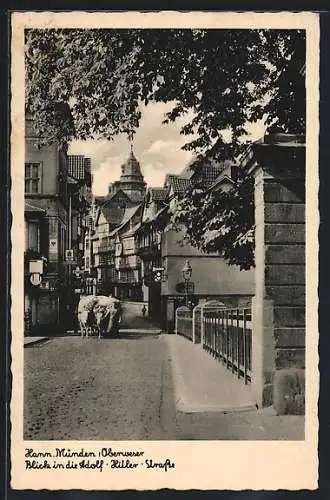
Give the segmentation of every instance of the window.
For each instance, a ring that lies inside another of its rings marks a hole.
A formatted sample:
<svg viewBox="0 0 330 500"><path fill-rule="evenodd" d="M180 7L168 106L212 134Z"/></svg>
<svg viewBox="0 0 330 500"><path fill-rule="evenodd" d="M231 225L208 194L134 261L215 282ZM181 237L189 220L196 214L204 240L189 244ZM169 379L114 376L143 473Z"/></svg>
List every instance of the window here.
<svg viewBox="0 0 330 500"><path fill-rule="evenodd" d="M89 217L88 220L88 225L90 232L93 232L95 229L94 225L94 221L92 217Z"/></svg>
<svg viewBox="0 0 330 500"><path fill-rule="evenodd" d="M35 251L39 251L39 226L38 222L33 222L29 221L28 224L28 239L27 237L28 248Z"/></svg>
<svg viewBox="0 0 330 500"><path fill-rule="evenodd" d="M36 194L41 193L41 163L25 163L25 193L32 194Z"/></svg>

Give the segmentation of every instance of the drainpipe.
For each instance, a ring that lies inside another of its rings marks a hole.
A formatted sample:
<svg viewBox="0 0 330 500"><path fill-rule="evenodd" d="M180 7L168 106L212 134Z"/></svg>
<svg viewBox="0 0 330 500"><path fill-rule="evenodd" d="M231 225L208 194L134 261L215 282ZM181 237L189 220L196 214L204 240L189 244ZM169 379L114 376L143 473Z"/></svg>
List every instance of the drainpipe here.
<svg viewBox="0 0 330 500"><path fill-rule="evenodd" d="M72 249L72 195L70 191L69 196L69 212L68 237L68 241L69 249ZM71 285L71 261L69 261L69 266L68 264L69 272L69 282Z"/></svg>

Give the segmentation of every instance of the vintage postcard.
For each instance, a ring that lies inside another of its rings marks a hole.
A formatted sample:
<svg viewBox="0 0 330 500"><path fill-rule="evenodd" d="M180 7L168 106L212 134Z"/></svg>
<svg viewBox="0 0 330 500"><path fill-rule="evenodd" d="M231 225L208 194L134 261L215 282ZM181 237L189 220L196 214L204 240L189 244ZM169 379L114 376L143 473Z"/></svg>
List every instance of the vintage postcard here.
<svg viewBox="0 0 330 500"><path fill-rule="evenodd" d="M162 489L239 490L316 489L318 484L318 279L318 183L319 19L316 13L109 12L12 12L11 17L11 180L12 242L11 321L12 342L11 449L11 485L12 489L153 490Z"/></svg>

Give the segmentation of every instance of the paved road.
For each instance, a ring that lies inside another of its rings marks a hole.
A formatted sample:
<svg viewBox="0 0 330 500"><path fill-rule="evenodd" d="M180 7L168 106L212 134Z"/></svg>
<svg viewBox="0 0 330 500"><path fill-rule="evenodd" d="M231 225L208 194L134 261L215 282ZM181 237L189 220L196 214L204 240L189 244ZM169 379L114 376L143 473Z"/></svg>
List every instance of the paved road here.
<svg viewBox="0 0 330 500"><path fill-rule="evenodd" d="M32 345L24 349L24 438L40 440L179 440L209 439L213 440L258 439L303 439L303 426L297 427L297 433L286 433L286 427L281 428L273 419L264 417L256 412L228 413L219 412L183 413L176 411L174 401L174 391L172 375L171 357L166 335L154 333L149 327L153 326L136 311L127 306L123 327L145 328L145 331L124 331L119 337L110 339L82 338L78 336L57 336L44 343Z"/></svg>
<svg viewBox="0 0 330 500"><path fill-rule="evenodd" d="M175 435L175 413L168 352L164 344L164 336L152 334L146 333L123 334L118 339L104 339L72 337L57 337L47 342L25 349L25 406L24 419L25 439L54 440L73 440L172 439Z"/></svg>
<svg viewBox="0 0 330 500"><path fill-rule="evenodd" d="M159 325L152 321L146 316L144 317L142 313L142 306L136 303L135 304L122 302L122 321L120 327L123 328L134 328L141 329L158 328L159 330Z"/></svg>

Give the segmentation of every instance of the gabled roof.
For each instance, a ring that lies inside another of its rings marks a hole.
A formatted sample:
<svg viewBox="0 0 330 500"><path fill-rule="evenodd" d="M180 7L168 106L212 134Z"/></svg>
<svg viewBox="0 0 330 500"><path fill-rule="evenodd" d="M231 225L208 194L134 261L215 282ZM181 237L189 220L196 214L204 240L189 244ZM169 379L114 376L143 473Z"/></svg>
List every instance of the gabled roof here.
<svg viewBox="0 0 330 500"><path fill-rule="evenodd" d="M128 208L125 211L125 213L122 219L122 220L121 224L112 231L111 230L110 236L114 235L115 234L119 231L125 227L125 226L130 220L137 212L142 206L142 204L138 204L140 205L134 207Z"/></svg>
<svg viewBox="0 0 330 500"><path fill-rule="evenodd" d="M220 187L223 184L228 183L232 185L235 185L235 180L231 177L225 173L219 176L212 185L209 186L209 190L211 191L215 189L216 187Z"/></svg>
<svg viewBox="0 0 330 500"><path fill-rule="evenodd" d="M125 197L127 201L132 203L131 199L129 197L124 191L120 189L114 193L108 194L104 196L96 196L95 199L96 203L101 206L105 204L115 200L115 199L119 194L121 197Z"/></svg>
<svg viewBox="0 0 330 500"><path fill-rule="evenodd" d="M119 191L109 197L101 204L99 204L99 209L102 213L109 224L111 224L115 226L119 226L127 216L130 210L136 210L137 206L140 206L135 204L132 207L132 201L128 197L123 191ZM127 200L129 202L129 206L125 205L126 206L118 207L114 208L115 199L119 194L124 196Z"/></svg>
<svg viewBox="0 0 330 500"><path fill-rule="evenodd" d="M148 193L147 194L149 195L150 199L157 201L165 201L168 193L168 191L166 188L156 187L152 187L148 189Z"/></svg>
<svg viewBox="0 0 330 500"><path fill-rule="evenodd" d="M182 194L191 184L191 183L190 179L180 177L180 176L176 175L168 174L165 179L164 187L169 189L172 187L173 191L175 195L180 194Z"/></svg>

